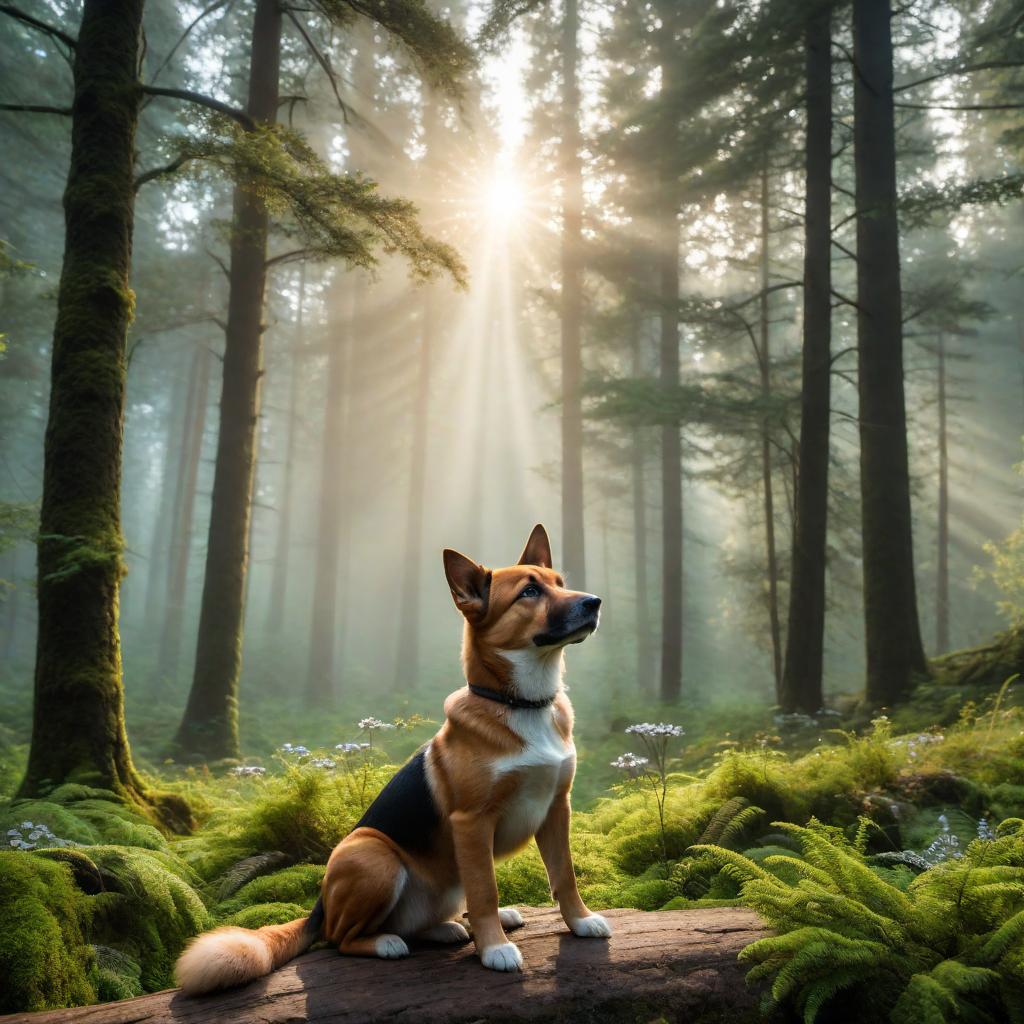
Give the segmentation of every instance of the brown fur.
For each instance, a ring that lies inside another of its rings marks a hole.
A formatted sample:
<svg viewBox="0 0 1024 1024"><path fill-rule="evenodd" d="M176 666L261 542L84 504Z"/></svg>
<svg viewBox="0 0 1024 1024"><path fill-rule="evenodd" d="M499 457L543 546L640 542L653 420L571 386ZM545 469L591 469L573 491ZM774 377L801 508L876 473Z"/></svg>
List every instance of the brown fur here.
<svg viewBox="0 0 1024 1024"><path fill-rule="evenodd" d="M536 527L517 566L490 571L452 550L444 553L445 570L455 603L465 619L462 662L469 681L515 697L523 684L542 685L550 679L554 700L545 710L515 711L461 688L446 699L444 722L425 755L427 779L441 819L436 838L427 853L411 853L374 828L357 828L340 842L329 859L322 889L324 920L320 935L344 954L395 957L408 953L403 938L418 935L455 942L466 936L461 926L450 923L465 904L478 953L486 965L505 971L522 967L518 951L509 943L504 929L522 922L514 912L499 909L494 858L509 855L535 836L564 920L577 935L609 935L607 923L585 907L578 892L569 844L570 792L575 765L572 706L561 687L562 643L537 647L534 642L557 622L572 622L590 596L565 589L562 577L552 569L547 533ZM265 975L312 942L303 920L257 931L222 928L196 939L178 962L178 978L186 992L195 993ZM595 620L566 635L566 643L577 642L597 625ZM523 594L531 583L542 591L536 596Z"/></svg>

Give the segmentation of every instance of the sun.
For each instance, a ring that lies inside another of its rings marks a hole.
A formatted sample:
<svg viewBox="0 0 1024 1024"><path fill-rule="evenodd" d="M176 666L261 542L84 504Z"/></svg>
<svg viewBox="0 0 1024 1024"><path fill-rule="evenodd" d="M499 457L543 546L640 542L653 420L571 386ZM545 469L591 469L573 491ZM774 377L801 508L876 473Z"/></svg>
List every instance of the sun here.
<svg viewBox="0 0 1024 1024"><path fill-rule="evenodd" d="M482 198L482 204L489 219L497 223L506 225L512 223L524 212L526 204L526 195L522 183L508 167L497 167L494 173L485 186Z"/></svg>

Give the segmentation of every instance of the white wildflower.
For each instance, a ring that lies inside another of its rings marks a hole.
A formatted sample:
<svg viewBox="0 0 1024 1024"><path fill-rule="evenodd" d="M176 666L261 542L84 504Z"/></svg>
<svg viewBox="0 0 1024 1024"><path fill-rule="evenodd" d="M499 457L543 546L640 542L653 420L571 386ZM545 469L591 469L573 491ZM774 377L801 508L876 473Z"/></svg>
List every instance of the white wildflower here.
<svg viewBox="0 0 1024 1024"><path fill-rule="evenodd" d="M357 723L359 730L374 731L384 729L393 729L397 727L394 724L386 723L379 719L371 716L362 719Z"/></svg>
<svg viewBox="0 0 1024 1024"><path fill-rule="evenodd" d="M628 772L631 774L638 774L645 766L649 764L649 759L645 757L637 755L631 752L626 752L609 764L614 768Z"/></svg>
<svg viewBox="0 0 1024 1024"><path fill-rule="evenodd" d="M370 748L370 743L348 742L345 743L340 743L335 746L335 750L345 754L356 753Z"/></svg>
<svg viewBox="0 0 1024 1024"><path fill-rule="evenodd" d="M684 730L679 726L667 723L640 723L629 726L624 730L628 734L633 734L642 736L657 737L667 736L676 737L684 735Z"/></svg>

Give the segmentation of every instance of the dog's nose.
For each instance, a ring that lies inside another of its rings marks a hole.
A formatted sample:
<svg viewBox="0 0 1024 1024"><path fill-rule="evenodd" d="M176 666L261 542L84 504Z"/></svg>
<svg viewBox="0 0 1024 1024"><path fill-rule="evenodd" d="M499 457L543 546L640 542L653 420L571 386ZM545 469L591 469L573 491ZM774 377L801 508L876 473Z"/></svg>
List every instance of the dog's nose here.
<svg viewBox="0 0 1024 1024"><path fill-rule="evenodd" d="M593 595L588 595L581 600L580 604L581 610L587 613L595 613L600 609L602 602L601 598Z"/></svg>

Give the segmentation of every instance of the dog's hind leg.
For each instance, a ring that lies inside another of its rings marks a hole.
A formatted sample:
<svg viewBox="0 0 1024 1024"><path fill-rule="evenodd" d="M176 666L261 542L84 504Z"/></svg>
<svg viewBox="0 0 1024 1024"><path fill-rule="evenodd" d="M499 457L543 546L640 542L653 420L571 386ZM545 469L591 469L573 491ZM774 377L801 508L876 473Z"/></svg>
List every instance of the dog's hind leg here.
<svg viewBox="0 0 1024 1024"><path fill-rule="evenodd" d="M458 944L470 941L469 931L459 922L453 921L446 921L425 929L417 934L417 938L432 942L447 944Z"/></svg>
<svg viewBox="0 0 1024 1024"><path fill-rule="evenodd" d="M345 839L335 850L329 861L323 887L325 918L322 934L344 954L395 959L409 955L408 947L400 936L379 931L400 899L408 879L408 872L392 846L370 830L358 830Z"/></svg>

